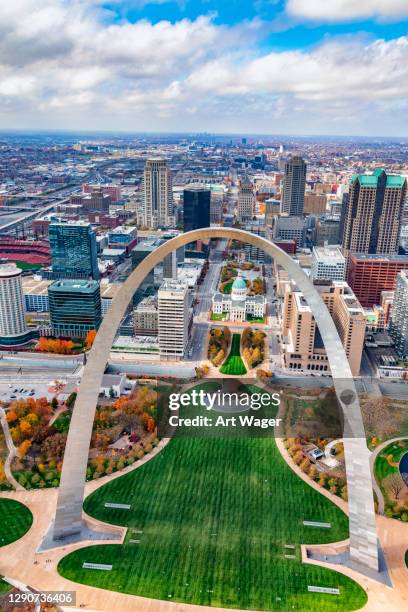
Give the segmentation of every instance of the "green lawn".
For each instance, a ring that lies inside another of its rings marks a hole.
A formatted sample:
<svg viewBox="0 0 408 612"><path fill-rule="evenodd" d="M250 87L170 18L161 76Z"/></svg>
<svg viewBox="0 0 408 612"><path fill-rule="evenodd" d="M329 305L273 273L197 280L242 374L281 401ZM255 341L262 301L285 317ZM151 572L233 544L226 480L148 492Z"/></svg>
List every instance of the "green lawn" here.
<svg viewBox="0 0 408 612"><path fill-rule="evenodd" d="M214 321L222 321L226 319L226 315L229 314L224 312L220 314L219 314L211 312L211 320Z"/></svg>
<svg viewBox="0 0 408 612"><path fill-rule="evenodd" d="M221 365L220 371L222 374L233 375L243 375L247 373L247 370L242 359L240 355L240 341L241 337L239 333L234 333L232 339L232 343L230 352L226 360L222 366Z"/></svg>
<svg viewBox="0 0 408 612"><path fill-rule="evenodd" d="M257 317L253 315L249 314L247 316L247 321L252 323L256 323L265 324L266 322L266 317Z"/></svg>
<svg viewBox="0 0 408 612"><path fill-rule="evenodd" d="M59 415L57 419L55 421L53 425L54 425L55 429L62 433L67 433L69 429L72 414L70 410Z"/></svg>
<svg viewBox="0 0 408 612"><path fill-rule="evenodd" d="M28 262L22 261L15 261L15 263L17 266L19 268L23 270L34 270L39 269L43 266L40 264L32 264Z"/></svg>
<svg viewBox="0 0 408 612"><path fill-rule="evenodd" d="M5 594L11 590L13 588L12 585L7 582L4 581L2 577L0 577L0 596Z"/></svg>
<svg viewBox="0 0 408 612"><path fill-rule="evenodd" d="M223 286L221 285L220 289L221 293L228 294L230 294L232 289L233 281L229 281Z"/></svg>
<svg viewBox="0 0 408 612"><path fill-rule="evenodd" d="M399 443L395 442L385 447L379 454L376 459L374 467L374 471L377 482L381 486L382 481L388 474L399 471L398 465L396 466L390 465L386 458L387 456L392 455L394 463L398 464L403 455L408 451L408 440L401 440Z"/></svg>
<svg viewBox="0 0 408 612"><path fill-rule="evenodd" d="M1 519L0 524L0 547L11 543L19 539L28 531L32 524L33 518L31 511L23 504L13 499L4 498L0 498L0 515Z"/></svg>
<svg viewBox="0 0 408 612"><path fill-rule="evenodd" d="M366 603L366 594L355 582L336 572L300 563L300 544L337 541L348 537L348 519L338 508L296 476L284 461L271 438L174 438L161 453L142 467L110 482L86 499L84 506L86 512L106 522L128 526L144 533L127 533L124 545L97 545L75 551L60 560L58 570L66 578L94 586L153 598L205 605L262 610L295 610L305 612L355 610ZM307 593L307 585L340 588L340 596ZM82 565L84 561L114 565L112 571L83 570ZM332 529L303 527L303 520L330 522ZM132 504L130 510L104 508L107 501ZM140 544L129 543L132 538L141 540ZM296 548L284 548L285 544Z"/></svg>

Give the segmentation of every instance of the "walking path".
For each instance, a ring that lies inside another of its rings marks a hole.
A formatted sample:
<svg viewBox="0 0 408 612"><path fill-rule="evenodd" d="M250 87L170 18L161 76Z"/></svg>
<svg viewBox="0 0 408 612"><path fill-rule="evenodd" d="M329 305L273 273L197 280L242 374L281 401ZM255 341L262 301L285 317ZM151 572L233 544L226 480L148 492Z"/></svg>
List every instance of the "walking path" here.
<svg viewBox="0 0 408 612"><path fill-rule="evenodd" d="M3 430L8 451L9 451L5 461L4 468L5 474L8 481L14 488L17 491L22 490L26 490L18 482L14 477L12 473L11 466L13 460L17 454L17 450L13 442L10 432L9 427L4 409L0 406L0 417L1 425Z"/></svg>
<svg viewBox="0 0 408 612"><path fill-rule="evenodd" d="M408 436L401 436L394 438L390 439L382 443L375 448L370 457L370 462L371 470L373 478L373 488L376 494L378 503L378 514L383 515L385 503L383 494L378 482L377 483L374 467L376 458L381 451L389 445L400 440L408 439Z"/></svg>

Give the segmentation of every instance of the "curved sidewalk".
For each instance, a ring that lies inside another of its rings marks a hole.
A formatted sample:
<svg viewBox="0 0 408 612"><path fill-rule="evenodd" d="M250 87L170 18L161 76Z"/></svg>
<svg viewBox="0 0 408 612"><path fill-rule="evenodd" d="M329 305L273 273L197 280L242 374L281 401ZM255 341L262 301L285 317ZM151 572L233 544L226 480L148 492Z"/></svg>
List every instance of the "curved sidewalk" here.
<svg viewBox="0 0 408 612"><path fill-rule="evenodd" d="M337 571L353 579L364 588L368 596L368 601L363 610L367 612L384 612L389 610L395 612L405 612L408 608L408 570L405 563L405 552L408 547L408 524L381 516L377 516L376 524L380 543L384 553L393 588L388 587L363 575L348 567L307 558L302 554L303 562L324 567L328 569ZM320 486L306 475L292 460L281 439L276 438L276 442L281 455L292 470L310 486L315 489L348 514L348 503ZM327 548L327 555L332 553L333 544L319 545L319 549ZM309 546L305 542L302 546L302 551ZM407 543L404 549L403 542Z"/></svg>
<svg viewBox="0 0 408 612"><path fill-rule="evenodd" d="M12 462L16 455L17 451L11 436L9 427L4 409L0 406L0 419L1 425L3 430L8 451L8 454L5 461L4 468L5 474L8 481L14 488L17 491L21 491L25 490L23 486L19 484L13 475L11 468Z"/></svg>
<svg viewBox="0 0 408 612"><path fill-rule="evenodd" d="M394 438L390 439L382 443L375 448L370 457L370 465L372 474L373 482L373 488L376 494L378 502L378 514L383 516L384 512L384 497L381 489L378 482L377 483L374 467L376 458L381 451L389 445L400 440L408 439L408 436L401 436Z"/></svg>

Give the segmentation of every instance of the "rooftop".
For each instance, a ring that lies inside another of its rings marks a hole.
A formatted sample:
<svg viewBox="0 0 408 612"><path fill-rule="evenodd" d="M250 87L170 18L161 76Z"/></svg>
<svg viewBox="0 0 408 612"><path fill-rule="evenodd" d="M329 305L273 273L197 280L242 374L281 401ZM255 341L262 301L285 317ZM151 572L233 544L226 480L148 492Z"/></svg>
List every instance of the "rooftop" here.
<svg viewBox="0 0 408 612"><path fill-rule="evenodd" d="M376 169L372 175L357 174L353 175L351 179L351 184L358 180L362 186L369 187L377 187L379 177L384 173L386 174L384 169ZM406 180L403 176L397 175L386 175L386 187L403 187Z"/></svg>
<svg viewBox="0 0 408 612"><path fill-rule="evenodd" d="M352 252L350 255L351 259L357 260L378 261L391 262L395 262L408 263L408 255L403 255L397 254L393 255L387 254L373 254L359 253Z"/></svg>
<svg viewBox="0 0 408 612"><path fill-rule="evenodd" d="M74 279L68 279L64 280L58 280L53 283L49 286L49 290L55 291L68 292L78 292L93 293L97 287L99 289L99 284L96 280Z"/></svg>
<svg viewBox="0 0 408 612"><path fill-rule="evenodd" d="M336 246L325 245L321 247L313 247L313 254L317 261L325 261L330 260L330 264L339 263L345 264L345 258L341 252L340 247Z"/></svg>
<svg viewBox="0 0 408 612"><path fill-rule="evenodd" d="M188 288L188 284L182 281L171 279L165 279L159 289L159 291L168 291L180 293L184 293Z"/></svg>
<svg viewBox="0 0 408 612"><path fill-rule="evenodd" d="M9 263L11 264L1 264L0 267L0 277L4 277L2 278L16 276L21 274L21 270L14 264Z"/></svg>

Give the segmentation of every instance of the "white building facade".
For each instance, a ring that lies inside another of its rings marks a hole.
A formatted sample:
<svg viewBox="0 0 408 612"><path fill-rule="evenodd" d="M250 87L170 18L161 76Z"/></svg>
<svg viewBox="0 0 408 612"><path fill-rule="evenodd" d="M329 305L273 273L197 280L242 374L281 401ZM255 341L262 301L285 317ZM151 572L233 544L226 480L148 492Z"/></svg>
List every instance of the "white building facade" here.
<svg viewBox="0 0 408 612"><path fill-rule="evenodd" d="M167 279L163 282L158 291L158 333L160 357L166 359L183 359L188 343L189 313L189 295L187 283L180 281Z"/></svg>
<svg viewBox="0 0 408 612"><path fill-rule="evenodd" d="M13 344L15 340L23 339L27 333L27 329L25 317L25 303L22 289L21 270L14 264L0 265L0 342L7 344Z"/></svg>
<svg viewBox="0 0 408 612"><path fill-rule="evenodd" d="M218 292L212 297L212 310L214 314L221 315L228 312L228 320L235 322L242 322L246 321L248 315L258 318L264 318L266 310L266 299L264 295L257 295L251 296L247 295L248 292L246 282L242 277L238 276L233 283L230 295Z"/></svg>
<svg viewBox="0 0 408 612"><path fill-rule="evenodd" d="M346 266L346 261L338 246L330 246L326 244L322 247L314 247L312 255L311 276L314 280L319 279L324 279L336 281L341 281L345 280Z"/></svg>

